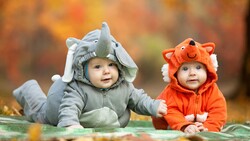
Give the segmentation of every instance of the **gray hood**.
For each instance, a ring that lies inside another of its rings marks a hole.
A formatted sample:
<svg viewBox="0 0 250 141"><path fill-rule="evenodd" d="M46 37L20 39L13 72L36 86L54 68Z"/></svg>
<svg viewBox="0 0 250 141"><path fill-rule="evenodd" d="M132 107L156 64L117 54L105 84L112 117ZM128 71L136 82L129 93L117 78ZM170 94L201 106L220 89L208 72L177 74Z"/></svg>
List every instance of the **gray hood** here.
<svg viewBox="0 0 250 141"><path fill-rule="evenodd" d="M69 38L66 40L66 44L69 49L69 50L66 62L65 69L64 76L69 76L65 80L65 82L70 82L74 76L74 79L87 83L89 83L89 82L86 78L84 72L84 66L88 60L94 57L100 57L107 58L117 63L120 72L120 76L124 79L129 82L133 82L136 76L136 75L138 68L132 59L126 51L119 42L116 41L112 35L110 35L110 31L108 26L107 23L103 22L101 30L95 30L90 32L81 40L74 38Z"/></svg>

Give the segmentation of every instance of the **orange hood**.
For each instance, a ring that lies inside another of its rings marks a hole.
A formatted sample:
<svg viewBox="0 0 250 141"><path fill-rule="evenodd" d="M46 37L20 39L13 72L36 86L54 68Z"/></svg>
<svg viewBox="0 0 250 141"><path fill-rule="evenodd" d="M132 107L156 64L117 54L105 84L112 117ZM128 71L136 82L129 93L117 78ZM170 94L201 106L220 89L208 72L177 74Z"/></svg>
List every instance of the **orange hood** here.
<svg viewBox="0 0 250 141"><path fill-rule="evenodd" d="M167 49L162 52L164 58L167 62L169 66L168 74L170 79L170 81L169 85L175 89L183 91L188 92L189 90L183 88L179 85L175 75L177 71L182 64L182 63L187 62L196 61L202 63L206 66L207 70L207 74L208 74L206 83L203 86L201 90L203 91L207 89L212 83L216 82L218 78L211 59L210 56L214 51L215 47L215 44L211 42L202 44L195 42L192 38L188 38L182 42L173 49Z"/></svg>

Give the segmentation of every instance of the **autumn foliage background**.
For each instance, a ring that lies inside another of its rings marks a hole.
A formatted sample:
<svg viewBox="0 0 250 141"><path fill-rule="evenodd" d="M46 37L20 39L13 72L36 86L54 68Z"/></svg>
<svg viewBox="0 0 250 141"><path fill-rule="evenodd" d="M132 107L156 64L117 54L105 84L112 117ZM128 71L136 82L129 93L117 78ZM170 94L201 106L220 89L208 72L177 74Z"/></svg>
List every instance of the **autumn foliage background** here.
<svg viewBox="0 0 250 141"><path fill-rule="evenodd" d="M111 29L111 33L123 46L129 53L137 64L140 69L135 84L136 87L145 89L148 94L154 98L162 91L166 84L162 79L161 72L161 66L165 63L161 55L162 50L174 47L186 38L191 37L200 43L213 42L217 45L215 52L218 56L219 66L218 74L219 78L218 84L227 99L229 99L229 109L237 108L229 115L234 115L241 110L245 111L242 117L237 117L246 120L250 120L250 113L249 106L244 105L237 109L240 103L235 103L231 99L242 95L243 99L248 101L243 92L237 92L240 83L241 71L244 59L243 57L246 49L246 26L246 18L249 7L249 0L195 0L190 1L176 0L107 0L103 1L99 0L29 0L24 1L16 0L0 0L0 104L18 107L18 105L12 96L12 90L19 86L28 79L35 79L39 82L45 93L52 83L51 78L54 74L63 74L67 50L65 44L65 40L69 37L81 38L90 31L101 27L101 22L106 21Z"/></svg>

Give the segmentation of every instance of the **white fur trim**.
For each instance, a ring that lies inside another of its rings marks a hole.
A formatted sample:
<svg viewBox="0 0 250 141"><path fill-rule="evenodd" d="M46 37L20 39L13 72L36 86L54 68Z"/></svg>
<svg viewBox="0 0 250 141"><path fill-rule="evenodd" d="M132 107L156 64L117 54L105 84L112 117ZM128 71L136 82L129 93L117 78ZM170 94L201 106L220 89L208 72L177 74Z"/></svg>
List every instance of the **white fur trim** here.
<svg viewBox="0 0 250 141"><path fill-rule="evenodd" d="M193 122L195 118L194 115L195 114L189 114L191 115L186 115L185 118L187 121L192 122Z"/></svg>
<svg viewBox="0 0 250 141"><path fill-rule="evenodd" d="M218 66L217 55L215 54L211 54L210 57L212 61L214 69L215 69L216 72L218 68Z"/></svg>
<svg viewBox="0 0 250 141"><path fill-rule="evenodd" d="M168 64L164 64L162 68L161 69L162 74L163 76L163 80L168 83L170 82L170 79L168 74L169 66Z"/></svg>
<svg viewBox="0 0 250 141"><path fill-rule="evenodd" d="M51 79L53 82L54 82L59 79L61 78L61 76L57 74L56 74L52 76Z"/></svg>
<svg viewBox="0 0 250 141"><path fill-rule="evenodd" d="M206 111L204 114L197 114L196 117L196 121L201 122L205 122L207 118L208 114Z"/></svg>

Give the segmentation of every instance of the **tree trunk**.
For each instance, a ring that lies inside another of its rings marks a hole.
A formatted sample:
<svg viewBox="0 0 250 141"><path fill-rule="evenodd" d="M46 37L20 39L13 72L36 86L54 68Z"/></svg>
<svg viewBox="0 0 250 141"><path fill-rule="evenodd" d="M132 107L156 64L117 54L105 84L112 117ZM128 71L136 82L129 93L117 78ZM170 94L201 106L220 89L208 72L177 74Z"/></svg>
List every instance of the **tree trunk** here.
<svg viewBox="0 0 250 141"><path fill-rule="evenodd" d="M250 98L250 4L249 2L248 14L247 12L246 21L246 49L244 57L244 61L243 65L242 72L241 84L239 88L244 91L245 95ZM236 94L237 96L237 91Z"/></svg>

